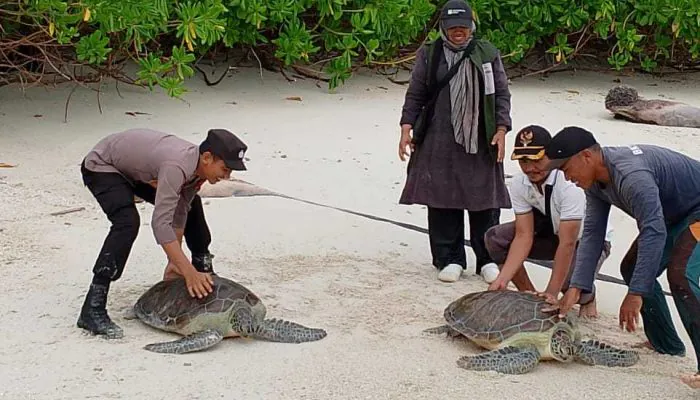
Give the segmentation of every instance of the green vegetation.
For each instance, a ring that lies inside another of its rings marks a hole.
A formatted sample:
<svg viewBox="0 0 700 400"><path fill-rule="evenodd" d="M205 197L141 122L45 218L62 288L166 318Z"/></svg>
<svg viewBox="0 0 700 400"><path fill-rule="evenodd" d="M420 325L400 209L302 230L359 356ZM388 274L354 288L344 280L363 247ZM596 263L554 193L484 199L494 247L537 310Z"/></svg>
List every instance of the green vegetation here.
<svg viewBox="0 0 700 400"><path fill-rule="evenodd" d="M51 0L6 0L0 3L0 84L64 81L97 82L108 76L127 82L165 90L169 95L178 97L186 92L186 79L194 75L197 60L235 48L251 51L263 66L283 68L314 63L327 79L330 90L343 84L357 66L375 67L400 64L411 59L412 52L426 38L434 38L437 14L444 1L416 0L91 0L72 1ZM700 0L471 0L478 22L478 33L498 46L510 64L524 62L529 54L540 50L551 64L566 63L575 58L590 55L603 59L614 69L635 65L650 73L662 66L695 67L700 55ZM124 62L135 61L140 67L134 78L123 73Z"/></svg>

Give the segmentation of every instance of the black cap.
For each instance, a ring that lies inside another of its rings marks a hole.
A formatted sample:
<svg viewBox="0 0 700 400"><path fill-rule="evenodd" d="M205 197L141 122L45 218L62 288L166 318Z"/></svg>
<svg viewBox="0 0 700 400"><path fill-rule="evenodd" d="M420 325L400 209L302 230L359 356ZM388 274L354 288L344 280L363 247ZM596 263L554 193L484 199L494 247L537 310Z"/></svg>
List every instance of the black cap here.
<svg viewBox="0 0 700 400"><path fill-rule="evenodd" d="M225 165L232 170L244 171L247 170L244 164L243 160L248 146L235 135L229 131L224 129L210 129L207 136L200 146L200 153L207 151L224 160Z"/></svg>
<svg viewBox="0 0 700 400"><path fill-rule="evenodd" d="M538 160L543 158L545 154L545 149L552 139L548 130L541 126L537 125L530 125L521 129L516 136L513 152L511 156L511 160L517 160L525 158L532 160Z"/></svg>
<svg viewBox="0 0 700 400"><path fill-rule="evenodd" d="M471 29L473 22L473 13L471 8L464 0L448 0L442 8L440 15L440 20L445 30L459 26Z"/></svg>
<svg viewBox="0 0 700 400"><path fill-rule="evenodd" d="M583 128L572 126L564 128L553 137L546 149L546 154L549 159L554 160L560 160L562 164L571 157L584 150L598 143L592 133Z"/></svg>

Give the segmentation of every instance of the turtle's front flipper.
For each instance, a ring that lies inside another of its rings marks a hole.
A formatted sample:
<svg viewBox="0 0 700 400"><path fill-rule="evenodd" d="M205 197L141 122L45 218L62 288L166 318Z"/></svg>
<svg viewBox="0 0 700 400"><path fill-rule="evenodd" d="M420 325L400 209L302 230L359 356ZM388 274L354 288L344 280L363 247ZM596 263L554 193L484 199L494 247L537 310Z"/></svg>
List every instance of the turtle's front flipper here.
<svg viewBox="0 0 700 400"><path fill-rule="evenodd" d="M521 374L529 372L539 363L540 355L535 346L519 347L508 346L477 355L471 356L464 356L458 359L457 364L460 367L468 370L481 371L494 371L506 374Z"/></svg>
<svg viewBox="0 0 700 400"><path fill-rule="evenodd" d="M298 343L316 341L324 338L327 334L325 330L321 329L309 328L293 322L273 318L264 320L254 331L250 336L254 338L268 341L290 343Z"/></svg>
<svg viewBox="0 0 700 400"><path fill-rule="evenodd" d="M630 350L624 350L601 342L597 340L587 340L581 342L578 347L578 351L576 357L580 362L590 365L601 365L611 367L627 367L636 364L639 360L639 355L636 351Z"/></svg>
<svg viewBox="0 0 700 400"><path fill-rule="evenodd" d="M211 347L222 341L223 335L219 332L215 330L206 330L173 341L148 344L143 348L149 351L160 353L181 354L203 350Z"/></svg>

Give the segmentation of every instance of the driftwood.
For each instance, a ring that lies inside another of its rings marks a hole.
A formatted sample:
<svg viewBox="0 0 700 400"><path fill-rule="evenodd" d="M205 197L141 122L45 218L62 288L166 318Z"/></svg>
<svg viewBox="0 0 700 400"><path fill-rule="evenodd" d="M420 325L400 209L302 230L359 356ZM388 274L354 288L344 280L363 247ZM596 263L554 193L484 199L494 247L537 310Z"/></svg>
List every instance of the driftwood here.
<svg viewBox="0 0 700 400"><path fill-rule="evenodd" d="M636 123L675 127L700 128L700 107L687 104L682 102L662 99L645 99L639 95L635 88L625 85L621 85L611 88L605 98L605 108L613 114L615 118Z"/></svg>

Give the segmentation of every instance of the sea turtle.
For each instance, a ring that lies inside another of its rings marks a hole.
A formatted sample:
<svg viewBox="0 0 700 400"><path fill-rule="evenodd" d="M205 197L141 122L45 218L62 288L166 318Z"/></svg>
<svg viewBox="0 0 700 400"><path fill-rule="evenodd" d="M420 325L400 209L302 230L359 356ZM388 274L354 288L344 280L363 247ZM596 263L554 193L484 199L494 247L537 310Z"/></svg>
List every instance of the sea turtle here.
<svg viewBox="0 0 700 400"><path fill-rule="evenodd" d="M327 336L326 330L306 327L295 323L278 319L266 319L266 308L260 298L241 284L217 275L213 275L213 292L201 299L189 296L184 278L179 278L160 281L147 290L126 313L125 319L137 319L154 328L185 336L173 341L153 343L145 346L146 350L159 353L174 353L179 354L203 350L212 347L227 337L242 337L288 343L299 343L319 340Z"/></svg>
<svg viewBox="0 0 700 400"><path fill-rule="evenodd" d="M625 85L619 85L609 90L605 100L605 108L614 114L615 118L627 120L633 122L666 126L700 128L700 108L676 101L653 99L647 100L640 97L636 89Z"/></svg>
<svg viewBox="0 0 700 400"><path fill-rule="evenodd" d="M640 358L635 351L619 349L596 340L582 340L575 318L575 314L571 313L560 320L557 311L543 312L542 308L548 305L544 299L532 293L509 290L475 292L465 295L449 304L444 311L445 325L427 329L423 332L434 334L446 333L452 337L462 335L478 345L490 351L478 355L461 357L457 361L458 366L468 370L501 372L507 374L520 374L529 372L542 360L556 360L562 362L571 362L575 360L589 365L628 366L634 365Z"/></svg>

